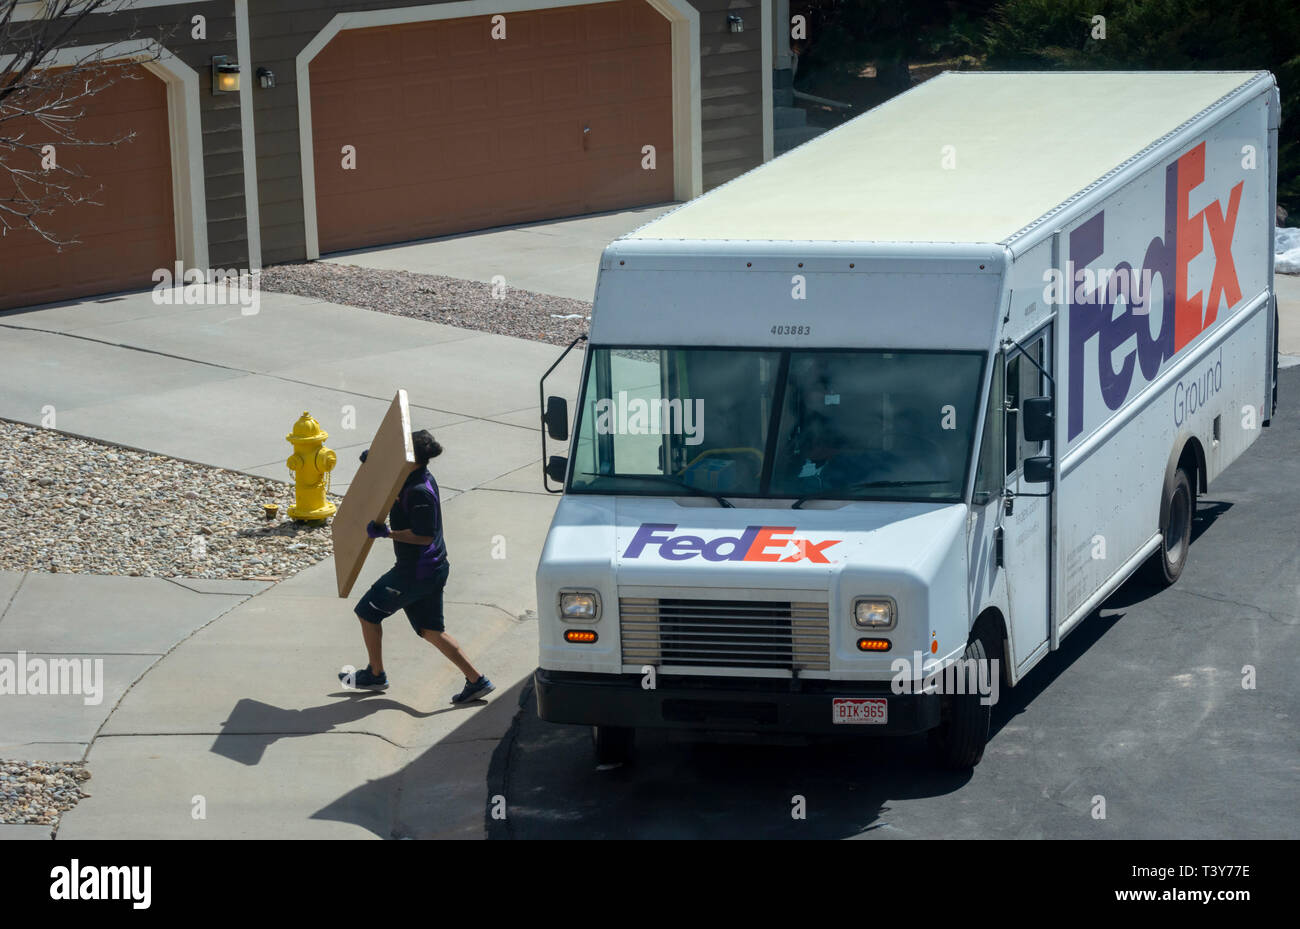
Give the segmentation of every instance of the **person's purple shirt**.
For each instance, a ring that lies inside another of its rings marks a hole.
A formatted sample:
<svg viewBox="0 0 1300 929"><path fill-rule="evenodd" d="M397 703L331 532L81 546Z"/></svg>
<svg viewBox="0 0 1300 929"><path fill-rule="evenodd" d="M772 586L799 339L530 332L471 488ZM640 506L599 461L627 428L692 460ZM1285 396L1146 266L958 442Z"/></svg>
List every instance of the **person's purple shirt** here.
<svg viewBox="0 0 1300 929"><path fill-rule="evenodd" d="M432 542L427 546L393 541L397 565L402 568L413 569L416 577L421 579L429 577L440 567L447 563L447 554L444 540L438 486L426 468L421 468L408 476L389 515L389 523L392 530L409 530L416 535L432 538Z"/></svg>

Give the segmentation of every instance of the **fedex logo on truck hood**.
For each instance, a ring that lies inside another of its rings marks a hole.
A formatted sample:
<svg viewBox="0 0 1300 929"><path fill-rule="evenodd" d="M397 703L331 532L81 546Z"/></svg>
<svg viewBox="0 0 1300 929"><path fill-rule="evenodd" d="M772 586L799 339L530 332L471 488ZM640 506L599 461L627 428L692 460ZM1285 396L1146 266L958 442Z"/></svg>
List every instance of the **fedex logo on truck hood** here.
<svg viewBox="0 0 1300 929"><path fill-rule="evenodd" d="M673 534L678 525L667 523L641 523L623 554L624 559L638 559L648 550L653 550L662 560L683 561L699 558L712 562L760 562L787 563L804 561L820 564L832 564L828 551L843 539L812 540L795 535L798 527L754 525L748 526L740 535L728 534L708 537L691 534Z"/></svg>
<svg viewBox="0 0 1300 929"><path fill-rule="evenodd" d="M1085 421L1085 347L1096 338L1096 377L1102 399L1109 410L1118 409L1129 396L1136 367L1140 367L1145 382L1153 379L1165 363L1214 323L1221 302L1229 309L1243 297L1231 248L1245 182L1240 180L1227 192L1227 203L1213 198L1202 210L1191 212L1192 191L1205 181L1206 143L1201 141L1166 168L1164 233L1149 240L1139 275L1129 261L1121 261L1090 290L1094 277L1092 270L1072 272L1069 300L1068 348L1069 386L1067 441L1083 432ZM1105 252L1105 213L1104 209L1072 231L1069 237L1069 267L1085 270ZM1207 232L1214 263L1208 290L1190 293L1189 264L1204 251ZM1151 333L1150 306L1156 290L1124 286L1127 279L1151 281L1157 274L1161 280L1162 311L1157 334ZM1115 352L1135 336L1137 345L1119 357ZM1119 292L1124 294L1125 309L1116 317L1114 310Z"/></svg>
<svg viewBox="0 0 1300 929"><path fill-rule="evenodd" d="M968 512L965 504L868 501L846 503L837 507L792 511L787 507L721 508L680 504L653 498L566 494L560 501L538 565L540 602L548 602L560 587L586 587L598 582L606 583L607 596L675 596L663 590L835 590L844 584L898 593L921 590L943 574L964 591L966 574L965 538Z"/></svg>

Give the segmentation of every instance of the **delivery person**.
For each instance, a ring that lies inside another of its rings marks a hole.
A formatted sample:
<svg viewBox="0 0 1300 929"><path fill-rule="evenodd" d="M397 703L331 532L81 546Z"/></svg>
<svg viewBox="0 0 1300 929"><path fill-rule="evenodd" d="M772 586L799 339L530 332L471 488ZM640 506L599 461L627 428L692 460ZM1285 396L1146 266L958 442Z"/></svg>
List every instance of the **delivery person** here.
<svg viewBox="0 0 1300 929"><path fill-rule="evenodd" d="M416 459L388 516L391 527L373 521L366 526L369 538L392 538L397 564L376 581L355 607L370 662L365 669L352 674L353 687L386 690L388 683L382 660L382 620L403 608L414 631L440 651L460 669L467 681L463 690L451 698L451 703L462 703L487 695L495 686L468 661L455 640L444 632L443 594L449 571L437 485L427 469L427 462L441 454L442 448L426 429L411 434ZM349 674L340 672L339 679L346 681Z"/></svg>

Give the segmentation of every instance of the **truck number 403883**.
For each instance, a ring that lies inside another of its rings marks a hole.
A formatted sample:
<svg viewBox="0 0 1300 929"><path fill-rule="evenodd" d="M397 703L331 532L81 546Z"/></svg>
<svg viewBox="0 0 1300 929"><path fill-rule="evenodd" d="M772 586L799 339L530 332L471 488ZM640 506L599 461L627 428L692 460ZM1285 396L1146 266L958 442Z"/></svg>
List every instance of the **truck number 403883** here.
<svg viewBox="0 0 1300 929"><path fill-rule="evenodd" d="M776 335L811 335L811 325L775 325L771 327L771 334Z"/></svg>

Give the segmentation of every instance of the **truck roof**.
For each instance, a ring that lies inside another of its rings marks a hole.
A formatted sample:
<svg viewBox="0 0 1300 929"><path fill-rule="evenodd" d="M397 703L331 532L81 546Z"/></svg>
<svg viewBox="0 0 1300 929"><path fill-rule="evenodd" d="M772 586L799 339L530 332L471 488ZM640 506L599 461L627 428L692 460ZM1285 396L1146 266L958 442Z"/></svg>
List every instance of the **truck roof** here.
<svg viewBox="0 0 1300 929"><path fill-rule="evenodd" d="M629 233L623 239L1002 243L1247 84L1272 80L1268 72L946 72Z"/></svg>

